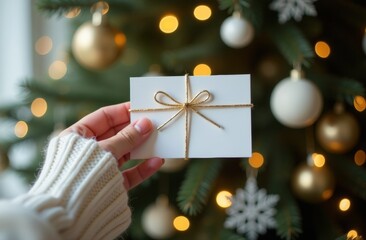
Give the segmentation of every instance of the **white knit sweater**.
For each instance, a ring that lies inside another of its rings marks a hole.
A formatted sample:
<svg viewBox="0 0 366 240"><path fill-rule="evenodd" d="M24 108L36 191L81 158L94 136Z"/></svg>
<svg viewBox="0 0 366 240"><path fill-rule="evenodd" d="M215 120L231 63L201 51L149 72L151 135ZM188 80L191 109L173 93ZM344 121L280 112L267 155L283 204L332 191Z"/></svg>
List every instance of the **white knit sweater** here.
<svg viewBox="0 0 366 240"><path fill-rule="evenodd" d="M7 239L35 239L39 240L44 239L66 239L70 240L75 239L114 239L127 229L131 220L131 214L128 204L128 196L123 184L123 177L118 168L116 160L112 154L101 149L95 140L83 138L76 134L70 134L66 136L53 138L49 144L44 165L39 176L34 185L28 193L10 201L0 201L0 240Z"/></svg>

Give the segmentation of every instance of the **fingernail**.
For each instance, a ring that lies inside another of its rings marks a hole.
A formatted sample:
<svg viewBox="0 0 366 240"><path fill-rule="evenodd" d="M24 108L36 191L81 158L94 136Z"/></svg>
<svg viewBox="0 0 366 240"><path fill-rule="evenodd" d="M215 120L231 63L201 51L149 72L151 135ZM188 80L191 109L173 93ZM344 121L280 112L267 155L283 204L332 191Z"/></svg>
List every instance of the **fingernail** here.
<svg viewBox="0 0 366 240"><path fill-rule="evenodd" d="M150 120L146 118L141 118L143 119L139 119L134 125L134 127L139 133L144 134L149 133L147 132L151 131L153 125L152 124Z"/></svg>

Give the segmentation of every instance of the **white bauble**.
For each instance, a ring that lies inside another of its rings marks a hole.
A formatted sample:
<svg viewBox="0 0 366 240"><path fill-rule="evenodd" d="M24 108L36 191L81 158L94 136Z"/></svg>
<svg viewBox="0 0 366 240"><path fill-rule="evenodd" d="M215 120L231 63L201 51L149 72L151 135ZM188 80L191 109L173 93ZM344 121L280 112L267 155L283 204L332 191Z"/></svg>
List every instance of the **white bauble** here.
<svg viewBox="0 0 366 240"><path fill-rule="evenodd" d="M249 44L252 40L254 36L254 30L252 24L243 18L235 14L234 15L225 19L221 26L220 30L220 34L221 38L226 45L233 48L240 48L244 47Z"/></svg>
<svg viewBox="0 0 366 240"><path fill-rule="evenodd" d="M270 103L271 110L276 119L285 126L293 128L303 128L311 125L316 121L320 114L323 106L323 102L321 94L317 86L308 80L301 77L298 71L294 70L291 73L291 77L283 79L276 85L271 94Z"/></svg>
<svg viewBox="0 0 366 240"><path fill-rule="evenodd" d="M170 238L175 233L175 229L173 223L174 218L178 215L175 209L169 205L169 202L166 196L160 196L155 203L147 207L144 211L142 217L142 226L146 234L150 237L156 239L163 239Z"/></svg>
<svg viewBox="0 0 366 240"><path fill-rule="evenodd" d="M164 172L176 172L181 170L185 167L188 162L188 160L186 160L183 158L174 158L170 159L165 159L165 161L161 168L160 167L159 171Z"/></svg>

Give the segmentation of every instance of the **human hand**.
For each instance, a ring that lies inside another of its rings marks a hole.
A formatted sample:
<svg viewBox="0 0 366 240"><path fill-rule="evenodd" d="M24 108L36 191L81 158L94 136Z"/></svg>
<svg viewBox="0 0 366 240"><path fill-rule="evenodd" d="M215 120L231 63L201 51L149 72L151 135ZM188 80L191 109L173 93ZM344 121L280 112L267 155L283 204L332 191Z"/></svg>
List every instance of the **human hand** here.
<svg viewBox="0 0 366 240"><path fill-rule="evenodd" d="M140 119L130 124L129 102L119 104L103 107L88 115L60 133L60 135L65 135L72 132L75 132L86 138L95 138L101 148L112 153L117 160L120 167L129 159L131 151L149 137L149 136L153 130L153 126L150 120L146 118ZM127 191L129 190L142 182L155 173L163 164L163 159L159 158L151 158L136 166L122 172L124 179L124 185Z"/></svg>

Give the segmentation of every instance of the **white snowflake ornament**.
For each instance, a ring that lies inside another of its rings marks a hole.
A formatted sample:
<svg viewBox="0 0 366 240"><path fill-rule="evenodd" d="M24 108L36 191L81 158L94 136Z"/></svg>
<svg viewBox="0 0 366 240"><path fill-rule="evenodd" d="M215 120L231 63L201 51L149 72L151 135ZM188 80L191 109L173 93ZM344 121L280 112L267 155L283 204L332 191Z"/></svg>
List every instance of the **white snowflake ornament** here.
<svg viewBox="0 0 366 240"><path fill-rule="evenodd" d="M314 5L315 0L275 0L270 4L270 8L279 12L279 23L283 23L287 22L292 16L296 21L300 21L302 19L303 15L316 16L317 14L316 9Z"/></svg>
<svg viewBox="0 0 366 240"><path fill-rule="evenodd" d="M225 220L224 226L231 229L235 228L239 234L245 234L249 240L256 240L259 234L264 234L268 228L276 228L276 220L273 218L276 213L276 209L274 207L279 200L279 195L267 195L266 190L264 189L258 189L255 177L249 177L247 181L244 189L237 189L235 196L231 197L232 206L227 209L228 218Z"/></svg>

